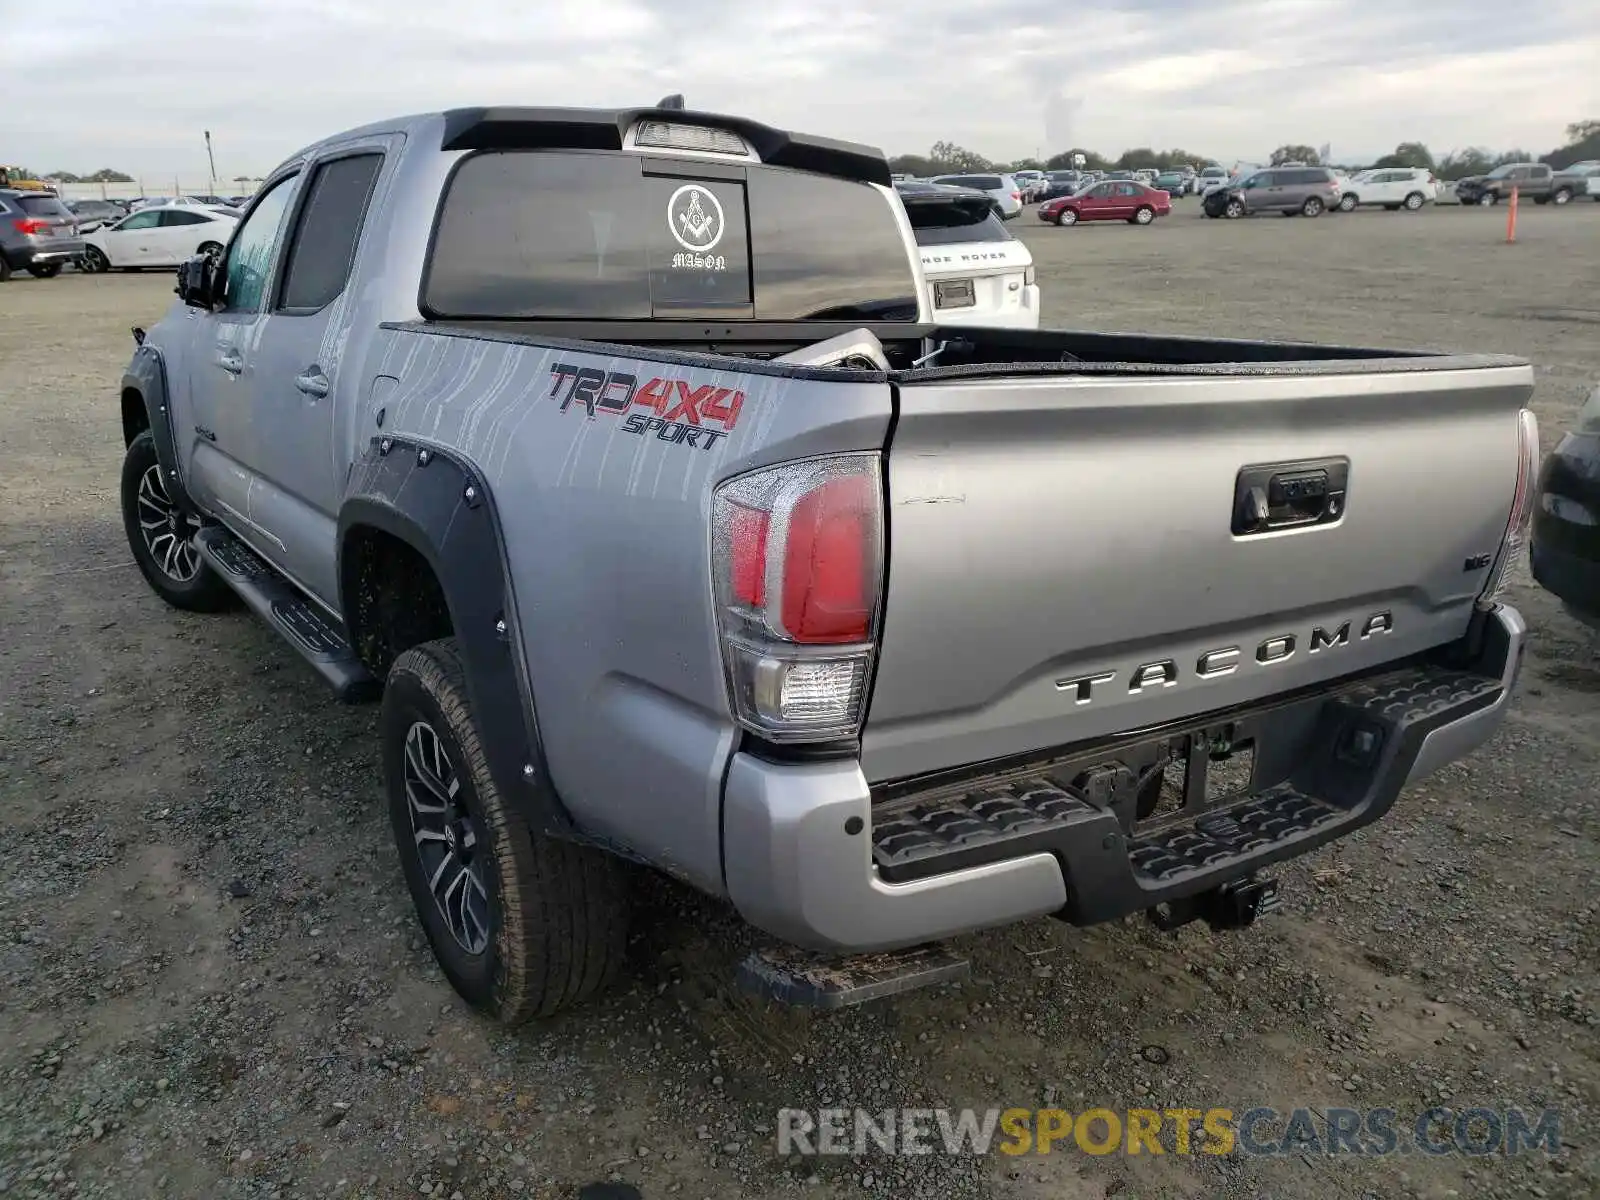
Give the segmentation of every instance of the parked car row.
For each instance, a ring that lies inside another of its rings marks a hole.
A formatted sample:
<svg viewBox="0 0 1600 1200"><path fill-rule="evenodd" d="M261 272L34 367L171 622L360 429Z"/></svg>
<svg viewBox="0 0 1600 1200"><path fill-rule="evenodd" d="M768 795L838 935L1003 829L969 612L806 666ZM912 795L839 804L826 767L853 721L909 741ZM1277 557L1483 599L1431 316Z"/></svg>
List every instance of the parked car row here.
<svg viewBox="0 0 1600 1200"><path fill-rule="evenodd" d="M129 213L103 211L97 201L66 202L52 193L0 188L0 282L21 269L40 278L52 278L71 263L90 273L151 267L172 268L198 253L221 254L237 225L241 210L225 204L179 203L144 207Z"/></svg>

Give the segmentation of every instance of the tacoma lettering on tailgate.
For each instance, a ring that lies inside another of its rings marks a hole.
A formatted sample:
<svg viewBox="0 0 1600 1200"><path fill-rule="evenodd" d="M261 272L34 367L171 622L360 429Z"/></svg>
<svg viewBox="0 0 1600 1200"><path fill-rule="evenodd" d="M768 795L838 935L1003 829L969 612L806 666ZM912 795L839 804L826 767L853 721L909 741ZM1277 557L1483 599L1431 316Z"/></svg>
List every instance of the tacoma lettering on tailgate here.
<svg viewBox="0 0 1600 1200"><path fill-rule="evenodd" d="M1156 688L1173 686L1180 681L1180 669L1176 659L1168 658L1138 665L1129 673L1129 694L1139 695ZM1202 681L1232 675L1239 668L1243 654L1241 646L1231 645L1210 650L1198 656L1191 674ZM1285 661L1294 656L1299 646L1298 634L1291 632L1268 637L1260 641L1254 650L1253 661L1259 666L1268 666ZM1117 678L1117 670L1107 670L1087 675L1056 680L1056 689L1074 693L1074 702L1079 705L1092 703L1095 685L1108 683ZM1352 621L1347 620L1335 627L1314 626L1311 632L1306 652L1313 655L1347 646L1350 642ZM1369 614L1362 623L1356 637L1364 641L1393 631L1393 614L1387 610Z"/></svg>

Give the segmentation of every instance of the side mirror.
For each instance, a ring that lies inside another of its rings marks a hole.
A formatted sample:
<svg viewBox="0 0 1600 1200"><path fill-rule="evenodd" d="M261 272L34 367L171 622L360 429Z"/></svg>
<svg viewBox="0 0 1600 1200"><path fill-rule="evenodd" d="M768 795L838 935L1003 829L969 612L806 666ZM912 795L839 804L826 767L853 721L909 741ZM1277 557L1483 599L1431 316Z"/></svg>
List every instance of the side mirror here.
<svg viewBox="0 0 1600 1200"><path fill-rule="evenodd" d="M178 270L178 283L175 291L185 305L210 310L221 297L222 283L218 259L211 255L203 254L191 257L182 263Z"/></svg>

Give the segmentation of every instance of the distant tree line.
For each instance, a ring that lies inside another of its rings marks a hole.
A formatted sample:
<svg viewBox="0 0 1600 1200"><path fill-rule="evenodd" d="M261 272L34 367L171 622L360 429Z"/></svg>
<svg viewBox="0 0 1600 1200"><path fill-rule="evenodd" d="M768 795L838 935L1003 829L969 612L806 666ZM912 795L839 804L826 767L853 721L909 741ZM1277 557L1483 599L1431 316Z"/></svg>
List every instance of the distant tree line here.
<svg viewBox="0 0 1600 1200"><path fill-rule="evenodd" d="M121 172L108 168L103 168L91 174L85 175L78 175L71 172L59 171L36 173L26 168L13 168L11 173L14 177L48 180L64 183L125 183L134 182L133 177Z"/></svg>
<svg viewBox="0 0 1600 1200"><path fill-rule="evenodd" d="M1072 168L1075 155L1081 154L1088 170L1124 170L1148 167L1167 169L1188 165L1199 166L1218 160L1181 149L1158 151L1146 146L1130 149L1113 159L1082 147L1063 151L1043 160L1028 158L997 162L948 141L934 143L927 155L898 155L889 160L891 171L925 177L950 173L1004 170L1052 170ZM1580 161L1600 158L1600 118L1575 122L1567 127L1568 144L1541 156L1522 148L1498 153L1479 147L1453 150L1437 158L1422 142L1401 142L1394 151L1370 163L1328 163L1348 169L1398 167L1427 168L1446 181L1484 173L1509 162L1541 161L1559 169ZM1272 164L1293 163L1323 165L1318 151L1308 144L1284 144L1269 157Z"/></svg>

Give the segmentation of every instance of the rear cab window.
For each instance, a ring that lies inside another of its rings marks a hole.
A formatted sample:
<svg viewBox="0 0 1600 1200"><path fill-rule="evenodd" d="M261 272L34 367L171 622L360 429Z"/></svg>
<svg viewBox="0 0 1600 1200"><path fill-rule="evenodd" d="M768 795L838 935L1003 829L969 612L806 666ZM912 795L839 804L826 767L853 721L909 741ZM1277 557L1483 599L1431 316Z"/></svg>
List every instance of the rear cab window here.
<svg viewBox="0 0 1600 1200"><path fill-rule="evenodd" d="M537 319L600 320L697 319L916 321L917 282L890 197L869 185L777 167L704 162L611 151L496 150L476 152L461 160L444 192L422 285L421 312L430 319Z"/></svg>

